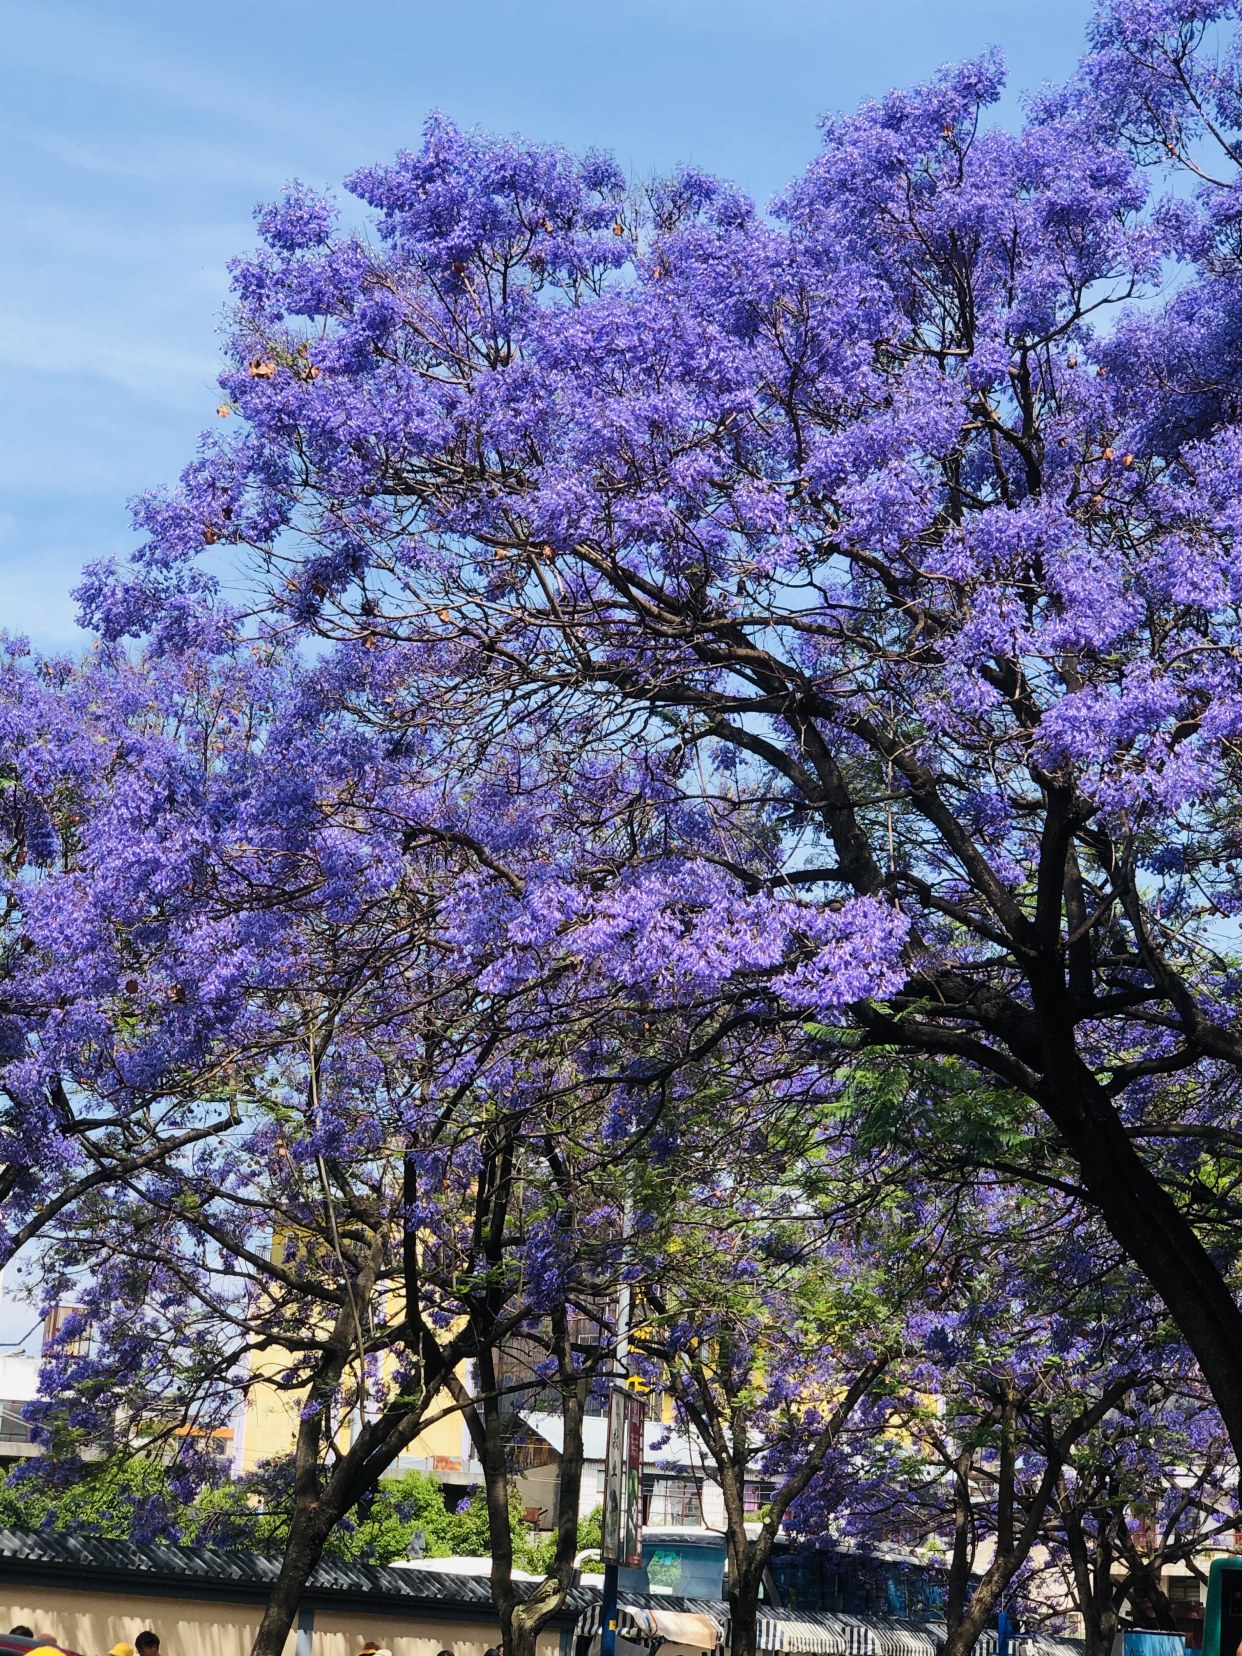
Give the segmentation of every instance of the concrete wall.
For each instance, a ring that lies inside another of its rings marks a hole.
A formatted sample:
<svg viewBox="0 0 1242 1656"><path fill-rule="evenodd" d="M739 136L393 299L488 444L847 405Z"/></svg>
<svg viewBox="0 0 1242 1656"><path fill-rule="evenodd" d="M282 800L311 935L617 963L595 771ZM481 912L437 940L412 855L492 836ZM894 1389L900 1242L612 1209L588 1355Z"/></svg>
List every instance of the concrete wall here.
<svg viewBox="0 0 1242 1656"><path fill-rule="evenodd" d="M152 1628L161 1637L161 1656L247 1656L263 1609L261 1605L124 1594L62 1588L24 1588L0 1579L0 1633L17 1624L29 1625L37 1633L52 1633L60 1644L85 1656L104 1656L116 1642L130 1642L144 1628ZM500 1643L499 1623L482 1617L476 1620L336 1608L316 1609L309 1656L356 1656L363 1643L374 1640L390 1648L395 1656L435 1656L443 1648L458 1656L482 1656L487 1647ZM540 1639L537 1656L559 1656L560 1632L549 1628ZM286 1643L284 1656L298 1656L295 1633Z"/></svg>
<svg viewBox="0 0 1242 1656"><path fill-rule="evenodd" d="M132 1643L137 1633L149 1627L161 1637L161 1656L246 1656L258 1626L263 1606L173 1598L73 1590L60 1587L21 1588L0 1579L0 1632L19 1624L29 1625L36 1634L53 1633L60 1644L89 1656L104 1656L116 1642ZM286 1645L286 1656L293 1656L294 1639Z"/></svg>
<svg viewBox="0 0 1242 1656"><path fill-rule="evenodd" d="M393 1650L393 1656L436 1656L441 1649L452 1651L454 1656L481 1656L488 1647L500 1644L499 1623L491 1619L484 1621L418 1619L365 1612L317 1611L315 1616L311 1656L356 1656L361 1644L371 1638ZM560 1633L546 1629L538 1644L538 1656L558 1656Z"/></svg>

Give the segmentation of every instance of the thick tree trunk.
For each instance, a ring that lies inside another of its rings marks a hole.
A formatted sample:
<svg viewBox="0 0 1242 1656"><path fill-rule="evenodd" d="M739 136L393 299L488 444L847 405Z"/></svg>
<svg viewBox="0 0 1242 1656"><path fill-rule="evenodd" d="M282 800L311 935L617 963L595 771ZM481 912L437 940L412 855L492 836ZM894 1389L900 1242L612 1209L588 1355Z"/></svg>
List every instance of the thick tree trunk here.
<svg viewBox="0 0 1242 1656"><path fill-rule="evenodd" d="M555 1558L549 1573L524 1599L516 1596L511 1577L512 1559L511 1550L505 1566L506 1580L498 1582L495 1559L493 1563L493 1593L502 1621L505 1656L534 1656L540 1633L563 1606L573 1580L573 1566L577 1551L584 1448L583 1436L587 1383L583 1377L575 1378L567 1317L561 1307L552 1316L562 1383L562 1448L558 1488ZM504 1479L506 1521L508 1508L508 1479Z"/></svg>
<svg viewBox="0 0 1242 1656"><path fill-rule="evenodd" d="M301 1413L295 1445L293 1495L289 1532L280 1571L253 1644L251 1656L280 1656L286 1637L296 1618L301 1595L341 1512L325 1501L320 1463L325 1415L351 1357L361 1357L356 1341L356 1320L349 1304L342 1306L325 1345L307 1393L307 1403ZM353 1288L366 1301L373 1287L382 1245L377 1234L372 1238L367 1265L355 1278Z"/></svg>
<svg viewBox="0 0 1242 1656"><path fill-rule="evenodd" d="M1097 1538L1094 1559L1079 1512L1069 1509L1062 1516L1062 1529L1071 1566L1075 1606L1082 1620L1084 1632L1084 1656L1109 1656L1117 1622L1116 1612L1112 1599L1111 1565L1112 1555L1107 1530L1103 1528Z"/></svg>
<svg viewBox="0 0 1242 1656"><path fill-rule="evenodd" d="M1085 1188L1112 1235L1155 1289L1197 1360L1224 1423L1238 1463L1242 1462L1242 1311L1194 1229L1134 1147L1108 1097L1075 1057L1069 1070L1049 1070L1039 1099L1080 1167Z"/></svg>
<svg viewBox="0 0 1242 1656"><path fill-rule="evenodd" d="M970 1600L957 1624L948 1625L944 1656L969 1656L980 1636L993 1620L1004 1587L1011 1578L1007 1575L1003 1584L995 1590L984 1591L982 1582Z"/></svg>
<svg viewBox="0 0 1242 1656"><path fill-rule="evenodd" d="M1085 1623L1084 1656L1111 1656L1112 1647L1119 1625L1119 1618L1113 1605L1098 1606L1089 1624Z"/></svg>
<svg viewBox="0 0 1242 1656"><path fill-rule="evenodd" d="M757 1656L758 1584L745 1583L738 1591L730 1593L730 1656Z"/></svg>
<svg viewBox="0 0 1242 1656"><path fill-rule="evenodd" d="M527 1619L518 1613L518 1606L515 1604L506 1617L502 1618L502 1637L505 1656L535 1656L538 1634L530 1625Z"/></svg>
<svg viewBox="0 0 1242 1656"><path fill-rule="evenodd" d="M297 1619L300 1603L311 1575L322 1556L326 1543L339 1516L318 1505L313 1511L294 1511L280 1571L267 1603L252 1647L251 1656L280 1656Z"/></svg>
<svg viewBox="0 0 1242 1656"><path fill-rule="evenodd" d="M421 1368L434 1374L427 1388L392 1401L375 1420L361 1421L327 1479L321 1465L324 1416L350 1360L361 1356L357 1345L358 1322L350 1305L342 1309L309 1391L310 1407L303 1410L296 1441L293 1502L287 1539L280 1569L252 1647L251 1656L280 1656L297 1618L301 1597L338 1523L369 1495L426 1423L430 1402L452 1371L457 1349L451 1342L447 1353L424 1339ZM381 1253L381 1239L376 1236L366 1270L360 1273L354 1285L364 1304L370 1296Z"/></svg>
<svg viewBox="0 0 1242 1656"><path fill-rule="evenodd" d="M301 1597L338 1523L372 1491L421 1429L427 1413L425 1397L417 1406L390 1409L378 1421L364 1424L326 1483L295 1500L281 1568L252 1647L251 1656L279 1656L295 1621Z"/></svg>
<svg viewBox="0 0 1242 1656"><path fill-rule="evenodd" d="M1157 1571L1152 1567L1132 1578L1127 1591L1135 1624L1149 1628L1172 1632L1177 1632L1171 1601L1161 1587Z"/></svg>
<svg viewBox="0 0 1242 1656"><path fill-rule="evenodd" d="M974 1556L972 1510L969 1482L973 1454L968 1450L960 1454L954 1469L953 1522L953 1543L948 1576L946 1603L946 1620L949 1627L957 1625L964 1615L969 1587L970 1571Z"/></svg>
<svg viewBox="0 0 1242 1656"><path fill-rule="evenodd" d="M947 1635L945 1656L967 1656L1001 1604L1005 1590L1029 1551L1033 1534L1028 1523L1020 1540L1015 1536L1014 1517L1016 1446L1014 1439L1015 1405L1012 1387L1005 1385L999 1404L1000 1448L997 1487L996 1556L967 1598L962 1582L956 1606L949 1606L946 1617ZM964 1492L969 1503L968 1472ZM1051 1497L1052 1487L1048 1482L1046 1499Z"/></svg>

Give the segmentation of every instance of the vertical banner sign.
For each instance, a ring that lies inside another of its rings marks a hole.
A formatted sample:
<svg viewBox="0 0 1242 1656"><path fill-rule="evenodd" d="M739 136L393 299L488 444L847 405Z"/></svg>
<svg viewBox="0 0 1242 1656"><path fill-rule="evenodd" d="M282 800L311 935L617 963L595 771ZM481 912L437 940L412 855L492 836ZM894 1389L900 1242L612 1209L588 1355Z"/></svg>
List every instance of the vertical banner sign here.
<svg viewBox="0 0 1242 1656"><path fill-rule="evenodd" d="M604 1564L620 1564L623 1533L622 1510L625 1497L627 1433L626 1429L627 1395L616 1387L610 1389L606 1445L604 1502L601 1530L601 1557Z"/></svg>
<svg viewBox="0 0 1242 1656"><path fill-rule="evenodd" d="M625 1466L626 1470L626 1498L624 1510L623 1562L630 1566L639 1566L642 1562L641 1542L642 1520L642 1467L643 1463L645 1406L641 1398L632 1395L627 1397L626 1442Z"/></svg>
<svg viewBox="0 0 1242 1656"><path fill-rule="evenodd" d="M645 1408L641 1399L615 1387L610 1393L606 1450L603 1522L601 1528L601 1557L605 1564L640 1565L641 1561L642 1477Z"/></svg>

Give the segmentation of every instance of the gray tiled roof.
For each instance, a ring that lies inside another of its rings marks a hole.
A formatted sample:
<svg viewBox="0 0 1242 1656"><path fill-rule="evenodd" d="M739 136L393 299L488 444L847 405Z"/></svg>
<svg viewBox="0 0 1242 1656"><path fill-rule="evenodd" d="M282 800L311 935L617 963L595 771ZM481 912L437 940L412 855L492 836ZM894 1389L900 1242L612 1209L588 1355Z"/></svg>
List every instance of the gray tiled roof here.
<svg viewBox="0 0 1242 1656"><path fill-rule="evenodd" d="M91 1536L0 1528L0 1575L35 1570L116 1586L129 1582L136 1589L157 1584L191 1593L196 1586L217 1596L232 1590L247 1595L266 1594L279 1575L280 1557L211 1547L109 1540ZM413 1570L328 1559L321 1561L310 1578L306 1596L315 1599L364 1599L373 1606L387 1599L394 1607L414 1611L424 1605L461 1611L476 1607L492 1613L491 1585L485 1576L472 1577L420 1568ZM600 1589L592 1585L573 1588L557 1621L569 1622L600 1598ZM699 1609L699 1602L664 1596L654 1598L625 1594L624 1602L675 1609ZM531 1584L517 1583L518 1593L528 1591Z"/></svg>

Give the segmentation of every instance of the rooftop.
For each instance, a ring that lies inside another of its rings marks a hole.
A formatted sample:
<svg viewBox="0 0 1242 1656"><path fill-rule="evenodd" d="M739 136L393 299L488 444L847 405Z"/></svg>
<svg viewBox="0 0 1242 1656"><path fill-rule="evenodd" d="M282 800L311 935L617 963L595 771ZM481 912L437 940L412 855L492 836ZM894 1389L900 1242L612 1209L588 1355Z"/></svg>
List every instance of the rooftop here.
<svg viewBox="0 0 1242 1656"><path fill-rule="evenodd" d="M266 1599L280 1569L280 1557L201 1545L179 1546L168 1543L120 1541L88 1536L0 1528L0 1574L81 1583L86 1575L94 1587L173 1593L183 1596ZM416 1569L324 1559L312 1573L306 1597L316 1603L365 1601L368 1606L413 1612L434 1606L439 1612L462 1614L483 1610L492 1615L491 1585L486 1574L474 1575L436 1571L432 1560ZM601 1599L601 1587L586 1585L572 1589L557 1622L569 1623ZM626 1593L627 1604L699 1611L700 1602L661 1595L658 1599ZM526 1593L534 1583L518 1581L517 1592Z"/></svg>

